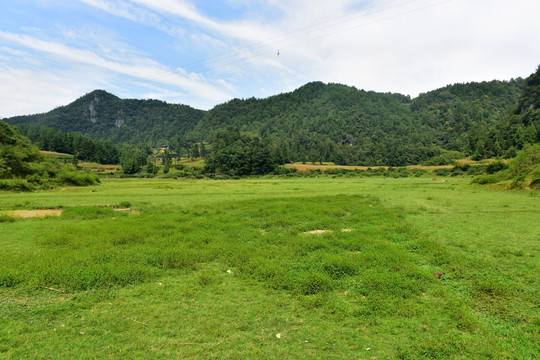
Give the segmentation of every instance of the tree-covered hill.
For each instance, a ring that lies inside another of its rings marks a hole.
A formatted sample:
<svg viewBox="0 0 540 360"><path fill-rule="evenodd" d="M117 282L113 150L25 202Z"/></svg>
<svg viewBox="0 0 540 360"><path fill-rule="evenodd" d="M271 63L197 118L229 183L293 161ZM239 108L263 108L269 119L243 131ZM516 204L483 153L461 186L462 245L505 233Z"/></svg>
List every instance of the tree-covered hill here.
<svg viewBox="0 0 540 360"><path fill-rule="evenodd" d="M382 165L401 165L419 163L447 151L458 151L464 154L473 154L477 144L475 137L479 130L497 125L517 102L524 82L519 79L510 81L496 81L453 85L426 93L412 100L404 95L398 94L368 92L339 84L310 83L293 92L259 100L253 99L242 100L236 99L216 107L207 113L194 130L195 138L208 140L218 130L226 126L237 126L241 131L259 134L280 144L286 160L301 161L332 161L341 164Z"/></svg>
<svg viewBox="0 0 540 360"><path fill-rule="evenodd" d="M445 149L470 153L474 152L478 135L485 129L498 125L506 114L510 112L518 101L520 93L523 87L523 79L507 81L496 81L476 83L458 84L448 86L420 95L412 101L411 106L414 117L418 119L427 135L432 139L435 144Z"/></svg>
<svg viewBox="0 0 540 360"><path fill-rule="evenodd" d="M169 145L175 150L189 149L199 142L211 142L218 131L232 127L244 134L260 136L265 145L271 144L280 159L287 161L331 161L341 164L376 165L402 165L420 163L438 155L445 156L451 152L482 157L510 155L528 142L539 142L539 77L538 72L525 80L496 81L450 85L421 95L413 99L400 94L366 91L339 84L309 83L292 92L261 99L235 99L206 111L194 109L184 105L174 105L154 100L123 100L102 90L97 90L82 97L73 103L44 114L16 117L5 120L12 124L46 125L66 132L78 132L97 139L111 140L116 143L128 142L133 143L143 142L149 145Z"/></svg>
<svg viewBox="0 0 540 360"><path fill-rule="evenodd" d="M344 85L312 82L292 92L263 99L232 100L225 104L220 105L208 112L194 130L194 137L207 140L218 130L228 126L238 127L242 132L256 133L279 144L285 160L302 161L333 161L344 164L357 164L377 165L384 164L395 165L420 161L432 155L433 150L429 145L430 139L423 136L409 108L410 98L399 94L384 94L360 90Z"/></svg>
<svg viewBox="0 0 540 360"><path fill-rule="evenodd" d="M57 129L65 133L70 132L77 132L96 139L111 140L116 143L125 142L146 142L158 144L166 144L172 138L179 134L186 134L191 131L204 115L204 111L195 109L185 105L171 104L156 100L143 100L121 99L103 90L96 90L67 105L57 108L47 113L25 116L21 116L5 119L8 123L19 125L27 124L32 125L43 125Z"/></svg>

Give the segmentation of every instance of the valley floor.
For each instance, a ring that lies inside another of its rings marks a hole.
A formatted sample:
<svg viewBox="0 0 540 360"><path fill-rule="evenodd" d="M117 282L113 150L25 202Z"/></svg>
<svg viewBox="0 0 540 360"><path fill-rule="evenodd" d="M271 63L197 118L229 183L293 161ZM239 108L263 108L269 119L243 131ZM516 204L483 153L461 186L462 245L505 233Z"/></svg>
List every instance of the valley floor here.
<svg viewBox="0 0 540 360"><path fill-rule="evenodd" d="M468 179L450 178L445 182L424 178L304 178L278 179L270 178L234 180L107 179L102 185L83 188L69 187L35 193L0 193L0 358L82 358L329 359L530 359L539 358L540 193L492 189L468 184ZM61 215L42 218L15 218L7 211L61 209Z"/></svg>

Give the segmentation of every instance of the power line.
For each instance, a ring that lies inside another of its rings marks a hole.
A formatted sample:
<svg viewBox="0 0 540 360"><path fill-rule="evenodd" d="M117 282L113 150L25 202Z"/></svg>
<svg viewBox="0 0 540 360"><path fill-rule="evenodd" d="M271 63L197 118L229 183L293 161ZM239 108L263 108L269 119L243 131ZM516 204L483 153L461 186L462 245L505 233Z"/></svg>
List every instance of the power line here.
<svg viewBox="0 0 540 360"><path fill-rule="evenodd" d="M234 60L224 64L227 65L233 64L243 60L248 60L255 56L246 56L245 52L253 52L276 45L281 42L310 34L319 31L323 31L329 28L360 19L373 14L382 13L397 7L405 6L420 0L408 0L410 1L400 2L387 7L380 8L381 3L367 7L355 13L340 16L336 18L326 20L292 31L278 35L264 42L244 47L240 50L227 53L215 56L202 60L193 62L179 67L187 73L193 72L209 65L223 61ZM177 75L178 71L171 70L144 79L151 81L155 80L161 77L169 75ZM382 3L383 5L396 3L396 0L390 0ZM376 10L378 11L367 13L371 10ZM302 44L299 42L294 45Z"/></svg>
<svg viewBox="0 0 540 360"><path fill-rule="evenodd" d="M268 51L270 47L275 46L273 51L290 48L303 44L334 36L338 34L386 21L431 8L443 5L453 0L447 0L401 12L397 14L378 19L373 21L337 30L304 40L300 40L291 44L281 45L285 40L288 41L315 33L320 32L376 14L384 13L392 9L402 7L416 2L420 0L411 0L397 3L393 0L389 0L382 4L391 4L390 6L381 8L380 4L367 7L355 13L341 16L323 21L292 31L276 36L264 42L245 47L240 50L208 58L208 59L191 63L179 68L187 74L202 69L197 73L203 73L203 68L213 64L220 64L219 67L223 67L253 59ZM172 70L142 79L146 81L160 82L158 79L165 77L179 76L179 71ZM276 45L280 45L276 49ZM368 11L376 10L372 12Z"/></svg>

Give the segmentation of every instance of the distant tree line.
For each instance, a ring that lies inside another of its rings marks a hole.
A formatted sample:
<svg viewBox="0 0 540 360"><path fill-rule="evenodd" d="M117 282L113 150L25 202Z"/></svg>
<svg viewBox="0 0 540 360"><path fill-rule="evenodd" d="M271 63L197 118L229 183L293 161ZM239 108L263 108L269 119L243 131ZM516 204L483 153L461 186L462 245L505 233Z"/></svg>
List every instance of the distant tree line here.
<svg viewBox="0 0 540 360"><path fill-rule="evenodd" d="M44 126L20 125L18 128L20 133L28 138L42 150L71 154L79 160L95 162L102 164L119 164L119 151L117 146L108 140L95 140L89 137L74 132L64 133L58 130Z"/></svg>

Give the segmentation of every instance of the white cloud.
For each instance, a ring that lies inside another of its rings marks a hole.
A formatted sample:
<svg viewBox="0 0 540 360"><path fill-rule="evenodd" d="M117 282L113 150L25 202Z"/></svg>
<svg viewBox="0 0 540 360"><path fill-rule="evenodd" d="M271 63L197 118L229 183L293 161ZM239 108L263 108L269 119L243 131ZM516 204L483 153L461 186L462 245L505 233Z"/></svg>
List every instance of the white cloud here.
<svg viewBox="0 0 540 360"><path fill-rule="evenodd" d="M144 58L132 56L128 61L122 62L117 61L117 56L113 54L114 60L101 56L92 50L70 47L58 42L46 41L29 36L16 34L0 31L0 37L18 44L32 50L50 54L64 62L90 65L92 67L96 67L111 71L116 73L138 78L167 85L179 87L193 95L215 102L222 101L228 98L227 94L219 88L208 83L203 77L185 73L172 72L166 67L152 60Z"/></svg>
<svg viewBox="0 0 540 360"><path fill-rule="evenodd" d="M154 27L172 36L179 36L184 35L185 32L181 28L164 24L161 19L157 14L147 11L125 1L119 0L78 0L85 4L99 9L111 14L112 15L120 17L142 24Z"/></svg>
<svg viewBox="0 0 540 360"><path fill-rule="evenodd" d="M88 92L107 84L99 80L102 74L98 72L86 73L87 77L81 77L78 69L49 72L39 69L25 69L18 67L0 66L0 111L0 118L33 113L41 113L69 103Z"/></svg>
<svg viewBox="0 0 540 360"><path fill-rule="evenodd" d="M456 82L478 81L526 76L534 71L540 62L540 44L535 35L540 33L540 23L537 19L540 3L527 0L376 0L335 0L331 1L297 0L218 0L239 10L225 19L189 0L78 0L88 5L133 22L130 26L145 35L148 25L162 32L158 36L161 58L152 53L153 48L141 46L136 36L98 18L84 25L64 25L62 37L48 33L45 29L24 31L0 32L0 65L13 71L19 69L50 71L50 63L57 62L70 69L76 64L105 82L116 85L120 94L158 97L191 105L206 108L229 99L231 94L238 97L265 96L291 90L307 82L317 80L342 83L369 90L398 92L414 95ZM15 52L38 52L42 56L16 56Z"/></svg>

